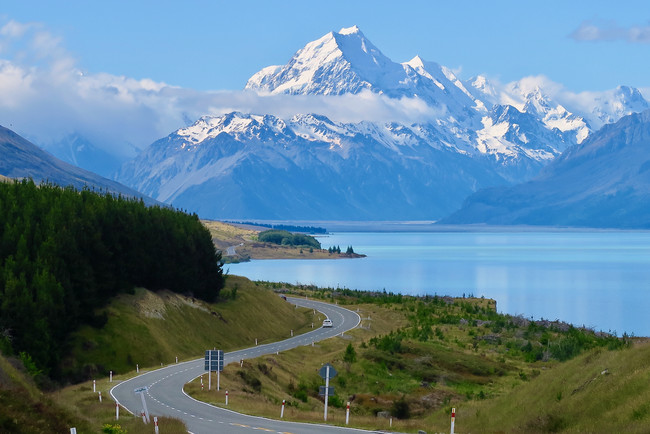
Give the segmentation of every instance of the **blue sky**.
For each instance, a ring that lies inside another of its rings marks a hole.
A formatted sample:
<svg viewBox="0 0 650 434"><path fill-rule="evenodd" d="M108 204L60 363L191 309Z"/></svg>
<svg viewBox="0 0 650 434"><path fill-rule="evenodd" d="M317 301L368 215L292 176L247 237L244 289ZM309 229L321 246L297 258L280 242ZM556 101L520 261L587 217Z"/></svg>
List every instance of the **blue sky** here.
<svg viewBox="0 0 650 434"><path fill-rule="evenodd" d="M650 59L650 4L646 1L549 1L541 2L513 1L326 1L163 1L87 1L69 0L62 2L21 0L4 2L0 22L36 23L58 41L60 49L66 51L80 69L92 73L106 73L138 79L146 78L176 86L201 90L241 90L249 76L265 66L284 63L304 44L330 31L356 24L375 45L394 61L404 62L416 55L452 68L464 79L480 73L507 83L525 76L542 74L576 92L611 89L620 84L641 87L650 86L648 75ZM0 59L11 55L15 52L3 52L0 44Z"/></svg>

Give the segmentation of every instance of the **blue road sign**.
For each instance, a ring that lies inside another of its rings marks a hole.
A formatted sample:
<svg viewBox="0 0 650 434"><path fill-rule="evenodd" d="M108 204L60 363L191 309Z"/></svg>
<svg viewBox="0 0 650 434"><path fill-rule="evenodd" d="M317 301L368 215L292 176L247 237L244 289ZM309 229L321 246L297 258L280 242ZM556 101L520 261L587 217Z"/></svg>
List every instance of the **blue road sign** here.
<svg viewBox="0 0 650 434"><path fill-rule="evenodd" d="M204 371L223 371L224 365L224 352L221 350L206 350L205 354L204 367Z"/></svg>

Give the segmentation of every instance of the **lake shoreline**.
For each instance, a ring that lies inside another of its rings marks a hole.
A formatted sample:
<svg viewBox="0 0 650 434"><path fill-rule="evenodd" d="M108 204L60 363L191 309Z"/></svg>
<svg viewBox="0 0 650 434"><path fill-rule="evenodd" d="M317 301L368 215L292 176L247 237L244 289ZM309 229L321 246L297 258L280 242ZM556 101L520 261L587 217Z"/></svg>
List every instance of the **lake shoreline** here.
<svg viewBox="0 0 650 434"><path fill-rule="evenodd" d="M348 221L326 220L255 220L263 224L277 225L282 224L287 225L323 227L329 232L339 233L344 232L402 233L415 232L430 233L463 232L496 233L565 232L650 232L646 229L595 228L585 227L513 225L489 225L483 224L449 225L437 224L435 220L423 221ZM315 236L322 236L320 233Z"/></svg>

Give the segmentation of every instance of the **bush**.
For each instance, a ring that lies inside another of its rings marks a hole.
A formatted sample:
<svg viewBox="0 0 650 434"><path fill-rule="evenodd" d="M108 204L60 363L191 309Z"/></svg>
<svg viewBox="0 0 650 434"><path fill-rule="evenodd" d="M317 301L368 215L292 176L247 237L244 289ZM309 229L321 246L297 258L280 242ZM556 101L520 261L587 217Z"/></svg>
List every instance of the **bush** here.
<svg viewBox="0 0 650 434"><path fill-rule="evenodd" d="M408 403L403 396L398 400L393 402L393 405L391 410L391 414L395 417L399 419L406 419L410 418L410 407Z"/></svg>

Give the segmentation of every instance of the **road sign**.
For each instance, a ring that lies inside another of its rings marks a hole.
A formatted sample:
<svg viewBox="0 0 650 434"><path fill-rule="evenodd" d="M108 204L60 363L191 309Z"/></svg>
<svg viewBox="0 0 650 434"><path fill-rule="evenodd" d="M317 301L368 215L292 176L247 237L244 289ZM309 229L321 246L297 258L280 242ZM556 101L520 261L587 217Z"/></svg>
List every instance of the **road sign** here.
<svg viewBox="0 0 650 434"><path fill-rule="evenodd" d="M148 390L149 389L145 386L141 387L134 389L134 393L142 393Z"/></svg>
<svg viewBox="0 0 650 434"><path fill-rule="evenodd" d="M215 371L219 372L224 370L224 352L221 350L206 350L205 354L204 369L206 371Z"/></svg>
<svg viewBox="0 0 650 434"><path fill-rule="evenodd" d="M319 395L321 396L325 396L326 394L325 392L327 388L327 395L330 396L334 396L334 386L328 386L330 387L323 386L319 386Z"/></svg>
<svg viewBox="0 0 650 434"><path fill-rule="evenodd" d="M337 374L337 372L331 364L327 363L319 370L319 374L323 379L327 379L327 369L329 366L329 378L334 378Z"/></svg>

